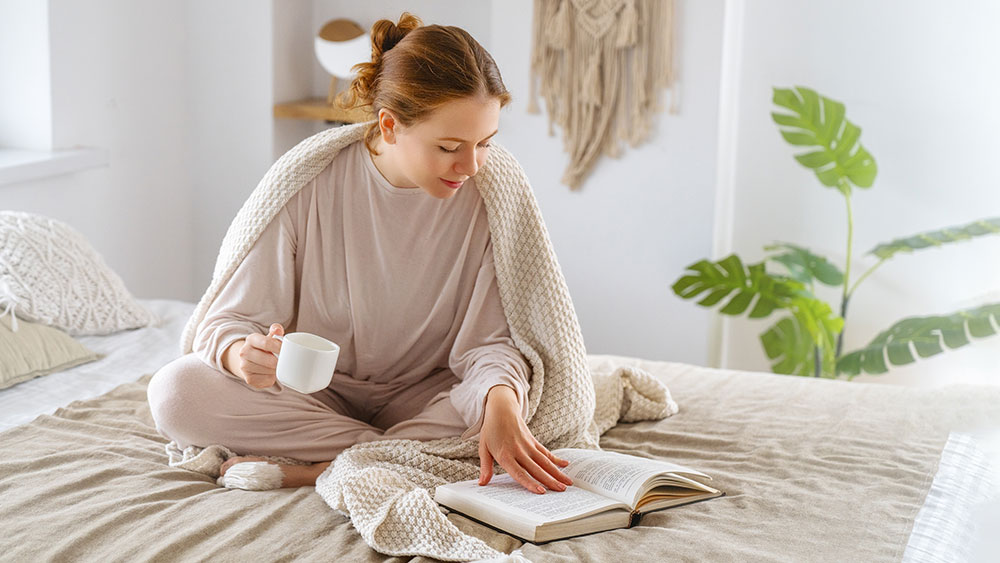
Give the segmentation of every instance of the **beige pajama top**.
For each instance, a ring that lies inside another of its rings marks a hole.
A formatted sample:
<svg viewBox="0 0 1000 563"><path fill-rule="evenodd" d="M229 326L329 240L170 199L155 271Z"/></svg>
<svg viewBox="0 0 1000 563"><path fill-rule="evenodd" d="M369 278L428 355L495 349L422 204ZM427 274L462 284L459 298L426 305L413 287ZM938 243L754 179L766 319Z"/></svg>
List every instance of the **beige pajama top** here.
<svg viewBox="0 0 1000 563"><path fill-rule="evenodd" d="M463 436L473 435L481 427L486 391L498 383L513 387L526 417L529 365L512 341L500 301L485 207L472 178L451 199L437 199L418 188L397 188L387 181L374 165L362 141L346 146L318 176L296 193L271 221L210 307L197 329L192 351L207 364L225 372L220 359L228 345L253 333L267 334L272 323L282 323L286 333L301 331L318 334L342 346L332 384L368 382L373 389L417 386L430 375L449 369L457 379L450 400L470 428Z"/></svg>

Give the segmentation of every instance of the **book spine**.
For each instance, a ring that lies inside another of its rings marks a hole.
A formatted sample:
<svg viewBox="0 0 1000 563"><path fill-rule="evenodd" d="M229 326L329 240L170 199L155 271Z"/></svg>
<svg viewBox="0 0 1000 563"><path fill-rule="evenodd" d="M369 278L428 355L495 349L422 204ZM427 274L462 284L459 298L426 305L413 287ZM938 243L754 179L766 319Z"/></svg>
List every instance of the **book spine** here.
<svg viewBox="0 0 1000 563"><path fill-rule="evenodd" d="M637 511L631 512L628 527L630 528L638 524L643 514Z"/></svg>

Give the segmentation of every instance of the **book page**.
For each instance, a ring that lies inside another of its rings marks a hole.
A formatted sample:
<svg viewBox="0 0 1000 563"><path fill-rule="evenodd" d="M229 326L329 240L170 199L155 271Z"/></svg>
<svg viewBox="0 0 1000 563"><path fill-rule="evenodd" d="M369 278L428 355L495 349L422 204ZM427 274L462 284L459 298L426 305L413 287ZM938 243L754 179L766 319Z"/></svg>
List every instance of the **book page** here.
<svg viewBox="0 0 1000 563"><path fill-rule="evenodd" d="M449 489L455 493L473 497L476 503L483 505L484 510L489 510L494 507L514 513L539 525L544 523L568 519L598 512L621 504L579 487L570 486L564 491L558 492L549 490L540 495L529 491L506 474L494 476L487 486L479 486L476 480L444 485L437 489Z"/></svg>
<svg viewBox="0 0 1000 563"><path fill-rule="evenodd" d="M653 460L611 452L581 449L564 448L552 452L557 456L571 463L561 470L573 480L575 484L633 507L642 486L646 481L655 475L672 472L708 476L680 465L658 460Z"/></svg>

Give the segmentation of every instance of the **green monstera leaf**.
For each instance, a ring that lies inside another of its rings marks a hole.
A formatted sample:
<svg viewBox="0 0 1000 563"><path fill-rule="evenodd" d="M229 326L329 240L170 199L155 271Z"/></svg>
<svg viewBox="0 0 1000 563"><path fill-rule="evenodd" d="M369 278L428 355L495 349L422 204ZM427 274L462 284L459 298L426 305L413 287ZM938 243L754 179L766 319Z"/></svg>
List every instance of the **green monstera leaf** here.
<svg viewBox="0 0 1000 563"><path fill-rule="evenodd" d="M823 257L815 254L803 247L787 243L779 243L765 247L765 251L781 253L769 257L769 260L780 263L788 270L791 277L805 284L810 284L815 279L826 285L835 287L843 284L844 277L840 269Z"/></svg>
<svg viewBox="0 0 1000 563"><path fill-rule="evenodd" d="M672 287L674 293L685 299L692 299L704 293L708 294L697 304L711 308L730 295L735 294L718 312L729 315L742 315L749 307L752 301L756 303L748 316L752 318L764 318L776 309L785 307L791 298L799 291L804 289L801 283L791 279L778 277L767 274L763 263L745 266L737 255L733 254L718 262L702 260L687 267L691 273L678 279Z"/></svg>
<svg viewBox="0 0 1000 563"><path fill-rule="evenodd" d="M838 373L847 375L850 380L861 373L874 374L885 374L889 369L889 365L900 366L915 362L917 357L926 358L942 353L947 349L957 349L970 343L969 336L981 338L997 334L990 318L1000 326L1000 303L994 303L944 316L918 317L903 319L881 333L865 347L845 355L838 359L836 367Z"/></svg>
<svg viewBox="0 0 1000 563"><path fill-rule="evenodd" d="M790 310L803 331L808 334L819 349L822 356L822 365L826 367L824 372L832 375L834 371L836 336L842 332L844 322L842 318L834 314L829 304L813 296L807 292L801 292L793 301Z"/></svg>
<svg viewBox="0 0 1000 563"><path fill-rule="evenodd" d="M794 336L806 344L784 342L793 336L778 335L767 337L767 343L773 351L783 348L795 350L787 362L782 358L790 352L767 352L772 359L778 358L783 369L796 370L801 362L797 359L804 354L800 349L805 346L819 349L825 366L832 372L835 337L842 329L843 321L832 312L829 305L810 294L801 282L790 278L768 274L763 263L745 266L738 256L733 254L718 262L703 260L688 267L690 273L679 278L672 287L676 294L685 299L693 299L705 294L697 304L707 307L714 307L729 296L729 300L718 312L729 315L740 315L750 309L748 318L764 318L777 309L789 310L793 319Z"/></svg>
<svg viewBox="0 0 1000 563"><path fill-rule="evenodd" d="M1000 217L994 217L980 220L966 225L926 232L880 244L869 252L882 259L888 259L900 252L910 252L931 247L937 247L947 243L969 240L974 237L992 234L1000 234Z"/></svg>
<svg viewBox="0 0 1000 563"><path fill-rule="evenodd" d="M815 363L814 354L815 346L811 338L801 330L793 317L789 316L782 319L759 336L767 356L772 362L771 368L774 373L793 375L808 376L813 374L815 370Z"/></svg>
<svg viewBox="0 0 1000 563"><path fill-rule="evenodd" d="M832 343L843 325L841 320L833 316L828 306L822 302L818 302L817 307L809 309L814 315L818 312L821 319L825 321L814 325L823 331L818 339L826 345L821 350L817 345L817 339L808 330L804 321L809 316L799 313L783 318L759 336L767 357L772 361L771 368L774 373L790 375L835 377L835 364ZM819 356L819 373L817 373L817 352ZM825 313L822 306L826 306Z"/></svg>
<svg viewBox="0 0 1000 563"><path fill-rule="evenodd" d="M872 187L877 171L877 166L873 157L859 142L861 129L845 119L845 108L842 103L823 96L808 88L797 86L793 89L773 88L773 104L791 110L793 114L772 112L772 118L781 127L780 131L783 138L794 146L815 147L816 150L795 155L796 161L813 170L823 185L837 188L846 196L850 196L850 184L864 188Z"/></svg>

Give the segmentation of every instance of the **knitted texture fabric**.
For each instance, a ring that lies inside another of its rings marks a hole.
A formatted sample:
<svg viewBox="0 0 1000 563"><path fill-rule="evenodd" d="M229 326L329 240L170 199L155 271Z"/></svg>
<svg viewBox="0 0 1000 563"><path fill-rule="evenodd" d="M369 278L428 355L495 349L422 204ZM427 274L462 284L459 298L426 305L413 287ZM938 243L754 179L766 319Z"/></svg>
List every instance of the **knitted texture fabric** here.
<svg viewBox="0 0 1000 563"><path fill-rule="evenodd" d="M402 440L360 443L343 452L317 480L316 491L334 509L350 517L354 526L373 549L388 555L423 555L443 560L486 560L513 563L527 560L516 554L505 556L478 539L463 533L448 520L432 499L434 487L448 482L479 477L477 459L448 457L448 451L461 450L461 441L453 438L430 442ZM679 409L664 384L643 370L628 366L612 366L592 372L597 401L591 432L603 433L619 422L660 419L675 414ZM255 491L277 488L280 484L274 465L260 462L246 462L233 464L224 476L220 476L220 466L238 453L220 445L205 447L190 446L182 450L172 440L166 447L170 465L214 477L220 486ZM256 456L275 463L303 465L308 462L278 456Z"/></svg>
<svg viewBox="0 0 1000 563"><path fill-rule="evenodd" d="M549 118L549 136L554 135L553 124L558 124L562 130L564 148L571 157L561 182L577 190L603 153L617 159L621 154L620 142L624 141L634 148L648 138L651 132L652 114L661 110L659 95L664 88L670 88L671 113L677 113L676 72L672 61L674 16L674 0L534 0L529 113L539 113L535 92L544 98Z"/></svg>
<svg viewBox="0 0 1000 563"><path fill-rule="evenodd" d="M664 385L642 370L624 366L600 377L605 396L595 403L595 377L590 371L579 323L536 201L525 174L511 154L494 141L489 157L474 179L486 207L493 247L498 288L512 339L533 369L529 380L527 424L534 437L549 448L570 447L598 448L598 435L624 417L630 420L657 419L672 414L677 408ZM439 510L428 492L441 483L475 478L478 474L478 441L455 437L425 442L401 440L360 443L343 452L317 480L316 489L328 505L350 517L354 526L372 548L387 555L424 555L446 560L464 560L501 557L498 551L456 529ZM195 333L208 308L266 226L294 194L327 166L341 148L362 138L368 123L329 129L300 142L272 166L237 215L224 238L211 284L186 325L181 342L183 354L191 353ZM172 443L167 446L170 464L217 477L220 463L236 454L221 445L180 450Z"/></svg>
<svg viewBox="0 0 1000 563"><path fill-rule="evenodd" d="M0 210L0 312L11 314L15 331L17 314L25 319L58 328L73 336L104 335L128 329L144 327L158 322L158 318L135 300L120 277L106 265L101 256L80 233L62 221L31 213Z"/></svg>

